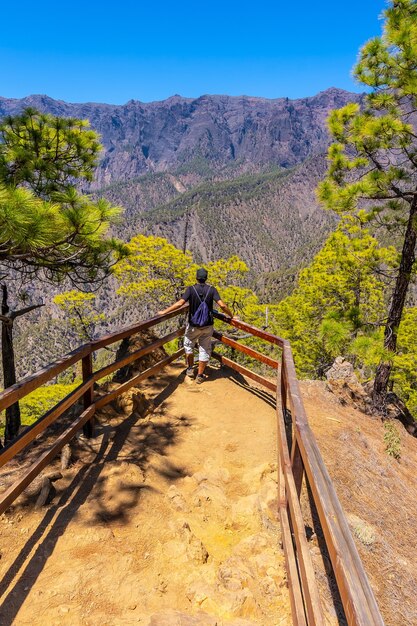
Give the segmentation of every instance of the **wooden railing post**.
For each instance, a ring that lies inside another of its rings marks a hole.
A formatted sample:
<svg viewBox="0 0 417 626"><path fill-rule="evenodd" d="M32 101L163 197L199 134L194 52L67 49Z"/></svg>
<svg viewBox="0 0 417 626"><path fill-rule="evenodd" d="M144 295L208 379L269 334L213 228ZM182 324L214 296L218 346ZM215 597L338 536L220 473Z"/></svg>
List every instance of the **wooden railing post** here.
<svg viewBox="0 0 417 626"><path fill-rule="evenodd" d="M83 406L84 410L88 409L93 402L93 393L94 395L92 375L93 374L92 359L92 352L90 351L82 360L82 373L83 383L87 382L88 379L91 379L91 385L83 395ZM85 437L89 438L93 437L94 429L94 415L83 425L83 433Z"/></svg>

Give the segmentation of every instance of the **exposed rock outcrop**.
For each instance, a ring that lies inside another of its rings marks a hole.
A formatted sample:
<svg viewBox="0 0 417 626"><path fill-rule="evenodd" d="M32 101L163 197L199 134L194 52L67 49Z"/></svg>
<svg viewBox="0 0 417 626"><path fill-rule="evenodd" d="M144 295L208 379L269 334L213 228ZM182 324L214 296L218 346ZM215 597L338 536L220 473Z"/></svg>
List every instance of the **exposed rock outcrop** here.
<svg viewBox="0 0 417 626"><path fill-rule="evenodd" d="M335 360L330 369L326 372L327 388L334 393L342 404L350 405L366 413L371 413L372 407L372 400L368 392L360 382L354 371L353 365L341 356L338 356Z"/></svg>

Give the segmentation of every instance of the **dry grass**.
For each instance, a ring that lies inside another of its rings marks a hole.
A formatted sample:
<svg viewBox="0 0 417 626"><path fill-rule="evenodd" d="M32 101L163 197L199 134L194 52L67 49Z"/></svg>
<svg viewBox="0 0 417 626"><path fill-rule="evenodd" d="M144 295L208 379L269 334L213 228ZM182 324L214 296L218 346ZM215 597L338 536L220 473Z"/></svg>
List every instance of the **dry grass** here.
<svg viewBox="0 0 417 626"><path fill-rule="evenodd" d="M349 521L356 543L387 626L415 626L417 622L417 585L415 573L417 569L417 518L416 514L417 492L416 470L417 464L417 440L409 435L400 424L395 424L395 450L401 454L392 455L388 449L386 430L382 421L340 404L334 395L326 391L324 383L316 381L305 381L302 385L303 397L310 423L318 441L325 462Z"/></svg>

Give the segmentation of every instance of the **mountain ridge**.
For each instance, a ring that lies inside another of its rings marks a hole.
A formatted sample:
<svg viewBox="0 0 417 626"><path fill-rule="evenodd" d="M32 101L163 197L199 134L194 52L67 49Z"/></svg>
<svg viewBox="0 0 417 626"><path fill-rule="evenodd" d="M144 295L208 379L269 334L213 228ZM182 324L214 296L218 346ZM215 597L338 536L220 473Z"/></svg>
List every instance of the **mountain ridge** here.
<svg viewBox="0 0 417 626"><path fill-rule="evenodd" d="M275 102L283 100L295 101L312 99L323 94L341 94L362 96L362 92L350 92L344 89L332 86L315 94L298 98L291 98L283 96L272 98L261 96L247 95L249 94L231 95L222 93L216 94L205 93L195 97L183 96L179 94L175 94L159 100L144 101L132 98L121 104L106 102L91 101L79 102L66 101L60 98L54 98L46 94L29 94L20 98L11 98L4 96L0 96L0 101L17 102L22 102L22 101L43 99L47 102L51 102L77 106L84 105L88 105L110 107L123 107L133 103L143 105L148 105L164 103L180 100L189 101L193 101L208 97L213 98L246 99L256 101L264 101Z"/></svg>
<svg viewBox="0 0 417 626"><path fill-rule="evenodd" d="M289 169L316 154L325 152L329 142L326 121L329 111L352 101L360 101L363 95L332 88L310 97L291 100L287 98L270 99L248 96L216 96L204 95L194 99L173 96L166 100L147 103L131 100L123 105L85 103L73 104L52 99L48 96L29 96L23 99L9 99L0 97L0 118L9 114L15 115L28 105L55 115L88 118L93 129L100 133L104 149L97 171L95 189L149 172L168 171L186 167L198 157L220 168L239 161L244 166L259 169L272 165Z"/></svg>

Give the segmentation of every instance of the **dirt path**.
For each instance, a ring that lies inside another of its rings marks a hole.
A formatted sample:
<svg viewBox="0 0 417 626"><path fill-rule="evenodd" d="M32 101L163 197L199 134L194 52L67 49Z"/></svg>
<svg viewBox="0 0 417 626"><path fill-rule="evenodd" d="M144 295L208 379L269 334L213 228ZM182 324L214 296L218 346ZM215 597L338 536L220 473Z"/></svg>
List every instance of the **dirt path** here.
<svg viewBox="0 0 417 626"><path fill-rule="evenodd" d="M51 504L40 512L19 505L1 518L0 625L119 626L139 623L151 626L197 625L278 626L291 623L279 529L273 512L276 505L276 478L275 417L271 396L253 387L243 390L244 380L234 380L219 371L213 371L210 379L200 386L183 378L183 369L174 365L165 377L149 385L145 395L155 398L155 411L145 417L129 412L123 417L107 414L100 425L100 434L90 451L85 441L62 480L56 483L57 493Z"/></svg>

